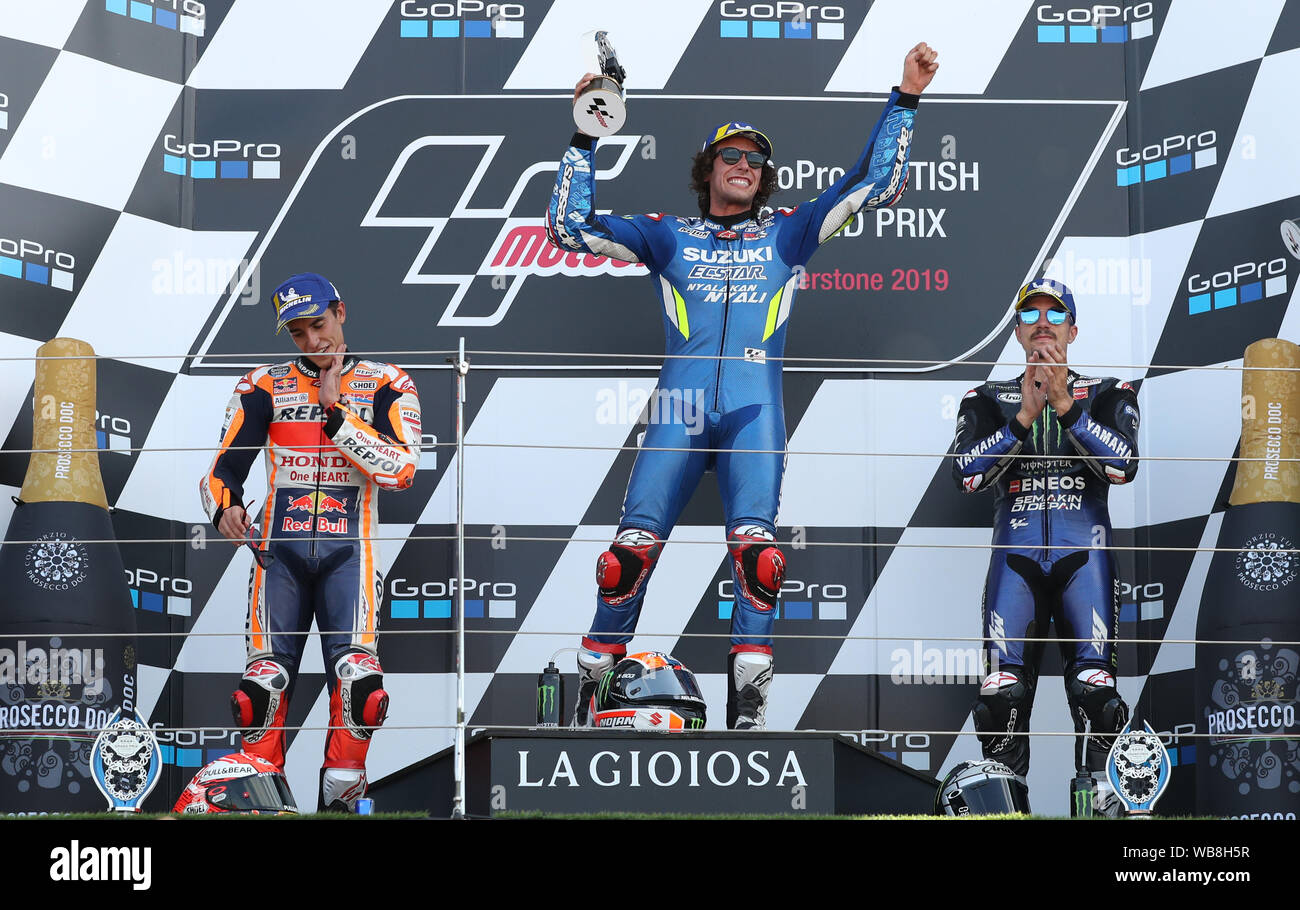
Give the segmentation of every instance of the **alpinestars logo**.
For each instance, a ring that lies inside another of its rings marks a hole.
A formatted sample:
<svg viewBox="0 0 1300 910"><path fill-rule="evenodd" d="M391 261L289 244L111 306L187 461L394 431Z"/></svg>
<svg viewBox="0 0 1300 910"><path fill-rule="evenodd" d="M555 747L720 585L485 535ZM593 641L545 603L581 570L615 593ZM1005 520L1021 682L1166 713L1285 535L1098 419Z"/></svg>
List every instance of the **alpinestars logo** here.
<svg viewBox="0 0 1300 910"><path fill-rule="evenodd" d="M513 216L529 180L540 174L555 174L560 161L539 161L525 168L499 208L469 206L506 136L424 136L410 142L397 157L361 221L360 227L404 227L425 229L429 233L402 279L404 285L454 285L454 294L438 320L438 326L492 326L501 324L528 275L646 275L644 265L616 262L605 257L559 250L548 243L542 218ZM379 215L414 154L432 146L478 147L484 150L449 216L397 216ZM472 274L424 274L420 268L454 219L494 219L502 222L502 227ZM459 311L475 279L483 276L504 283L505 291L494 311L485 315L463 315ZM602 147L621 147L620 155L611 169L597 171L597 179L608 180L620 177L639 142L641 136L617 136L602 140Z"/></svg>

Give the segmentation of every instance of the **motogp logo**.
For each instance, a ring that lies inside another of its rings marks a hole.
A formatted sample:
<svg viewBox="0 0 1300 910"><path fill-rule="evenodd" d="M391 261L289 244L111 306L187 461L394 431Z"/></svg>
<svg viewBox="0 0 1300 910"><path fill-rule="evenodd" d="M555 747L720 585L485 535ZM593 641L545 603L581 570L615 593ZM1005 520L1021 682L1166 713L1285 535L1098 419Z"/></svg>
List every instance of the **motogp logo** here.
<svg viewBox="0 0 1300 910"><path fill-rule="evenodd" d="M525 168L505 195L505 202L500 207L474 207L468 204L476 195L506 136L424 136L409 143L396 158L361 221L360 228L398 227L427 229L427 236L404 276L401 284L454 285L452 298L437 321L439 326L496 326L504 319L528 275L647 274L644 266L612 261L606 257L579 254L553 248L546 240L542 219L514 217L516 206L529 181L540 173L552 174L559 168L559 161L539 161ZM395 216L378 214L391 206L388 198L414 155L429 147L467 147L483 149L477 166L466 182L464 190L448 216ZM456 229L451 223L464 218L501 221L500 230L472 272L449 274L424 274L421 269L444 234L454 236ZM493 311L480 316L460 313L475 278L493 278L493 287L504 287L505 293ZM601 140L602 148L622 147L612 169L598 171L598 179L614 179L622 174L641 136L621 136Z"/></svg>

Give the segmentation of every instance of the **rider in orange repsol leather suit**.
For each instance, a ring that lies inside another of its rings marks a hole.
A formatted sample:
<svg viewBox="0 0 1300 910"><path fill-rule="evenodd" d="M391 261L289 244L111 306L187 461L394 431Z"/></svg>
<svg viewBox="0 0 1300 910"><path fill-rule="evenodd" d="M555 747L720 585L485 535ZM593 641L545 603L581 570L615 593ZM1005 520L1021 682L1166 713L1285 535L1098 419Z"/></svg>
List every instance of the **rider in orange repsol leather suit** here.
<svg viewBox="0 0 1300 910"><path fill-rule="evenodd" d="M256 546L275 556L267 565L253 564L250 585L246 669L231 707L243 732L243 749L284 767L286 715L313 615L319 629L330 694L330 723L322 771L321 807L352 810L366 788L365 761L373 729L383 723L388 703L375 645L383 583L374 540L378 530L377 493L410 487L419 460L420 410L415 385L400 367L344 355L338 380L339 398L323 411L319 399L323 371L308 357L257 368L239 379L226 413L220 449L199 487L206 512L219 530L225 510L245 507L243 483L258 452L265 452L268 492ZM328 281L312 274L296 275L275 291L281 325L315 316L337 293Z"/></svg>

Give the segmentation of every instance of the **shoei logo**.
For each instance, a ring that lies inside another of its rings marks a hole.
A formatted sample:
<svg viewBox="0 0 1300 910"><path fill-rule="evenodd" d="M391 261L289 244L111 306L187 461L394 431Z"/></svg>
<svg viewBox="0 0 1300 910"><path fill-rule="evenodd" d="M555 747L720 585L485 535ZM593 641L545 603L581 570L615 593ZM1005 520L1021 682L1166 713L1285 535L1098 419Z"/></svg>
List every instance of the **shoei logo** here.
<svg viewBox="0 0 1300 910"><path fill-rule="evenodd" d="M735 0L723 0L719 8L720 20L720 38L777 38L843 40L845 36L844 25L845 11L843 6L807 4L790 0L762 3L746 3Z"/></svg>
<svg viewBox="0 0 1300 910"><path fill-rule="evenodd" d="M1042 43L1063 43L1080 44L1119 43L1149 37L1154 33L1154 5L1151 1L1131 5L1095 4L1091 6L1075 7L1053 4L1041 4L1034 9L1037 21L1037 42Z"/></svg>
<svg viewBox="0 0 1300 910"><path fill-rule="evenodd" d="M389 605L391 619L451 619L458 588L457 579L413 583L404 578L393 578L389 584ZM465 619L515 619L517 614L517 584L503 581L481 581L467 577L463 582Z"/></svg>
<svg viewBox="0 0 1300 910"><path fill-rule="evenodd" d="M204 36L206 15L205 5L197 0L132 0L105 0L106 12L126 17L131 20L146 23L198 37Z"/></svg>
<svg viewBox="0 0 1300 910"><path fill-rule="evenodd" d="M74 290L76 259L72 254L55 250L37 241L24 238L16 239L0 237L0 276L16 278L59 289L70 291Z"/></svg>
<svg viewBox="0 0 1300 910"><path fill-rule="evenodd" d="M559 250L548 242L541 219L512 217L528 182L539 173L554 173L559 162L540 161L527 166L505 195L506 203L496 208L469 207L504 140L505 136L425 136L408 144L393 163L361 221L361 228L423 228L428 236L401 282L407 285L453 285L456 289L439 319L438 326L492 326L501 323L528 276L646 275L645 265L616 262L606 257ZM478 147L484 149L475 170L464 178L466 187L448 216L397 216L379 215L411 158L423 148L438 147ZM458 236L451 222L462 219L498 220L502 226L471 274L424 274L419 271L443 236ZM489 280L499 299L494 311L485 315L460 315L459 309L475 310L474 304L465 302L476 279ZM602 148L622 147L605 180L620 177L642 137L620 136L602 140Z"/></svg>
<svg viewBox="0 0 1300 910"><path fill-rule="evenodd" d="M1237 305L1285 295L1287 291L1287 258L1279 257L1268 261L1239 263L1229 268L1209 275L1194 273L1189 277L1186 287L1188 294L1188 312L1192 315L1228 308Z"/></svg>
<svg viewBox="0 0 1300 910"><path fill-rule="evenodd" d="M1143 182L1149 182L1207 167L1217 165L1217 133L1213 130L1207 130L1198 134L1174 135L1138 149L1125 147L1118 150L1116 154L1117 169L1116 174L1117 186L1124 187Z"/></svg>
<svg viewBox="0 0 1300 910"><path fill-rule="evenodd" d="M208 142L183 142L173 133L163 137L163 169L166 173L194 179L279 179L281 146L273 142L256 143L230 138L221 138Z"/></svg>
<svg viewBox="0 0 1300 910"><path fill-rule="evenodd" d="M496 3L479 0L457 0L453 2L420 3L413 0L404 0L400 5L399 37L404 38L524 38L524 9L523 3Z"/></svg>

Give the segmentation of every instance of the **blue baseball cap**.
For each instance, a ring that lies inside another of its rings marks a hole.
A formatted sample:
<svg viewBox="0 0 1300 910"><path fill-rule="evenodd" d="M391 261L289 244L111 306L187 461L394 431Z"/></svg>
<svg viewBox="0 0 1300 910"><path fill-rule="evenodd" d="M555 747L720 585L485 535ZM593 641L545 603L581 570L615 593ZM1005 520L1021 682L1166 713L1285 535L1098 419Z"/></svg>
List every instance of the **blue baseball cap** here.
<svg viewBox="0 0 1300 910"><path fill-rule="evenodd" d="M772 143L763 133L747 123L739 122L727 122L716 127L702 145L701 151L707 151L715 144L725 139L735 136L739 136L752 140L769 159L772 155Z"/></svg>
<svg viewBox="0 0 1300 910"><path fill-rule="evenodd" d="M277 335L291 320L322 315L327 309L330 302L342 300L334 284L318 273L301 273L292 276L280 284L275 290L271 299L276 310L277 324Z"/></svg>
<svg viewBox="0 0 1300 910"><path fill-rule="evenodd" d="M1017 294L1015 309L1020 311L1035 296L1046 296L1056 301L1067 309L1073 322L1077 323L1077 312L1073 296L1069 288L1062 283L1051 279L1042 278L1034 280L1020 288Z"/></svg>

